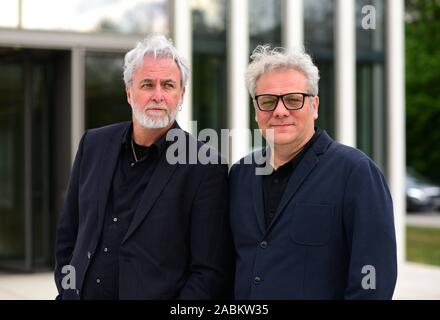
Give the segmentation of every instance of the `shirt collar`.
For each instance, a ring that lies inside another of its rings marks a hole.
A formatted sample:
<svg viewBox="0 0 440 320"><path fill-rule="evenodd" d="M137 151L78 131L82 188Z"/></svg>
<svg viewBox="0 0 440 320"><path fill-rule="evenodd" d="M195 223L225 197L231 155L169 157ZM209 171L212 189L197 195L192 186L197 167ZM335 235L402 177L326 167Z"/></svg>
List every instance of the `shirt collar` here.
<svg viewBox="0 0 440 320"><path fill-rule="evenodd" d="M177 121L174 121L173 125L154 143L151 146L155 148L158 152L159 155L166 149L167 145L166 137L169 130L179 128ZM131 121L129 126L127 127L126 131L123 136L121 142L122 145L125 145L125 148L131 148L131 143L133 128L133 122Z"/></svg>
<svg viewBox="0 0 440 320"><path fill-rule="evenodd" d="M293 158L289 161L281 166L280 168L284 166L288 167L293 164L293 163L300 155L306 153L309 148L313 146L313 145L321 134L323 132L322 131L319 126L315 126L314 128L315 132L314 134L299 153ZM262 156L265 157L270 154L271 150L268 150L268 146L262 150ZM265 167L266 165L266 161L262 162L264 163L257 164L257 167Z"/></svg>

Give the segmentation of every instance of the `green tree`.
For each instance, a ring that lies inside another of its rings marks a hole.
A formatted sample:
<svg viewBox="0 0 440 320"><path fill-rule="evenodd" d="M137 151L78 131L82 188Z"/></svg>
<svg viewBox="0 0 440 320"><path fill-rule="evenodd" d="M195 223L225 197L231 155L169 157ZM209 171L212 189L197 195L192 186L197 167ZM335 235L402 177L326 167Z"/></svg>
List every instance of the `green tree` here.
<svg viewBox="0 0 440 320"><path fill-rule="evenodd" d="M440 182L440 78L440 0L406 0L406 102L407 164L416 170L435 181Z"/></svg>

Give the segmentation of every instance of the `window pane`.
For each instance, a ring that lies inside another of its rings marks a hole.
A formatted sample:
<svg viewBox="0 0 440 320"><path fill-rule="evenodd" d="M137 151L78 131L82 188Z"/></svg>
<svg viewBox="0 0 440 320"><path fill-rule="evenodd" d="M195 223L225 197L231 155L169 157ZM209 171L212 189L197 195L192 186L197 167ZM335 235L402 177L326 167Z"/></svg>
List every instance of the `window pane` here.
<svg viewBox="0 0 440 320"><path fill-rule="evenodd" d="M281 46L281 14L280 9L281 5L280 0L254 0L250 2L248 9L249 13L250 51L252 52L258 44L269 44L276 47Z"/></svg>
<svg viewBox="0 0 440 320"><path fill-rule="evenodd" d="M24 141L24 100L23 96L24 88L23 69L21 64L14 61L6 61L0 60L0 265L3 266L16 263L22 264L25 255L24 216L24 177L23 173L24 161L23 145Z"/></svg>
<svg viewBox="0 0 440 320"><path fill-rule="evenodd" d="M269 44L273 47L281 47L281 0L254 0L249 3L248 7L250 40L249 55L250 55L257 45ZM252 99L250 96L249 109L250 107L249 116L249 127L252 131L253 135L252 147L255 149L260 148L259 142L264 142L261 138L257 138L254 136L254 131L260 137L259 131L255 131L253 130L258 129L258 125L255 119L255 110Z"/></svg>
<svg viewBox="0 0 440 320"><path fill-rule="evenodd" d="M357 64L356 68L357 98L356 108L357 120L357 146L372 158L385 172L386 154L386 120L385 97L384 86L385 82L384 63L385 58L384 49L384 5L383 1L373 0L356 0L356 19L357 23L356 38L356 54ZM364 29L362 25L362 20L366 18L366 13L370 14L368 22L371 24L375 22L374 29ZM362 13L362 9L366 7L368 10ZM373 17L376 21L372 21Z"/></svg>
<svg viewBox="0 0 440 320"><path fill-rule="evenodd" d="M384 2L381 0L356 0L356 42L357 52L360 54L368 52L383 52L384 46L384 21L383 17L384 13ZM375 27L375 29L364 29L363 25L370 27ZM364 14L362 11L364 8Z"/></svg>
<svg viewBox="0 0 440 320"><path fill-rule="evenodd" d="M193 52L192 63L193 83L192 87L193 107L193 118L197 123L197 133L206 128L211 128L218 131L219 136L221 128L227 128L227 105L226 82L226 1L222 0L203 1L201 0L193 0L191 3L193 30Z"/></svg>
<svg viewBox="0 0 440 320"><path fill-rule="evenodd" d="M328 132L331 136L335 137L334 114L334 74L333 61L334 57L333 53L334 11L334 0L309 0L304 2L304 38L306 51L311 54L314 61L317 65L320 72L319 91L320 103L318 111L319 116L316 124Z"/></svg>
<svg viewBox="0 0 440 320"><path fill-rule="evenodd" d="M27 29L54 30L63 30L87 32L150 33L152 32L169 33L168 21L168 0L133 0L129 1L125 0L71 0L67 1L49 0L23 0L23 27Z"/></svg>
<svg viewBox="0 0 440 320"><path fill-rule="evenodd" d="M32 259L33 267L46 266L52 258L53 251L50 244L51 231L50 229L50 201L51 179L53 165L51 155L50 129L52 124L49 117L53 113L52 96L51 90L54 86L53 79L53 67L52 63L54 56L48 54L45 57L42 52L40 60L33 61L31 68L32 76L32 92L31 99L33 107L32 110L31 141L32 147L32 183L31 187L32 201L32 221L33 231L32 236L33 250Z"/></svg>
<svg viewBox="0 0 440 320"><path fill-rule="evenodd" d="M334 74L333 61L329 61L322 59L315 61L319 69L320 74L319 89L319 98L320 96L318 112L319 117L315 124L316 125L325 130L335 139L335 128L334 87Z"/></svg>
<svg viewBox="0 0 440 320"><path fill-rule="evenodd" d="M333 50L334 1L332 0L308 0L304 2L304 35L305 47L314 52L318 52L321 54L327 54Z"/></svg>
<svg viewBox="0 0 440 320"><path fill-rule="evenodd" d="M86 120L86 128L94 128L118 122L131 120L131 110L130 106L127 102L124 83L122 77L123 54L116 55L114 54L88 53L86 56L86 81L85 98Z"/></svg>

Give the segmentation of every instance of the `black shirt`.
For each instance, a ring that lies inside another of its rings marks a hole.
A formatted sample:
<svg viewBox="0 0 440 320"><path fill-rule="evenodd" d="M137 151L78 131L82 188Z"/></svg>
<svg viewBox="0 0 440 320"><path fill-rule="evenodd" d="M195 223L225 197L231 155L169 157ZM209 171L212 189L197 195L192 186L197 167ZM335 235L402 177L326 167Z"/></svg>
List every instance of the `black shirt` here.
<svg viewBox="0 0 440 320"><path fill-rule="evenodd" d="M321 130L317 127L313 136L305 145L301 151L292 159L275 170L269 175L263 176L263 186L264 208L266 227L268 227L275 215L283 194L287 186L288 180L301 161L307 151L313 144L321 133Z"/></svg>
<svg viewBox="0 0 440 320"><path fill-rule="evenodd" d="M119 283L119 248L127 232L134 214L141 198L150 180L161 154L166 147L166 133L155 143L148 147L137 145L132 140L132 126L130 126L121 142L122 143L118 160L110 188L106 207L104 224L100 240L87 272L83 287L82 294L82 299L118 299ZM134 153L138 159L136 163Z"/></svg>

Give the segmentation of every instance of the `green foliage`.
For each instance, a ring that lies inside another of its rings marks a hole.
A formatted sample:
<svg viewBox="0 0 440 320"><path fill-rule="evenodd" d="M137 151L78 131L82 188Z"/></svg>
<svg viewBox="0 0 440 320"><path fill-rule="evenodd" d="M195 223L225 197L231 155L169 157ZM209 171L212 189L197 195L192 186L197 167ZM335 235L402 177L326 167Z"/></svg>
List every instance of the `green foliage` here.
<svg viewBox="0 0 440 320"><path fill-rule="evenodd" d="M419 172L435 181L440 182L440 75L440 0L406 0L406 109L407 155L407 164Z"/></svg>
<svg viewBox="0 0 440 320"><path fill-rule="evenodd" d="M423 227L407 226L406 248L407 250L407 260L411 261L440 266L440 228L431 228Z"/></svg>

